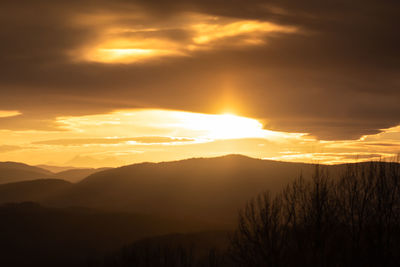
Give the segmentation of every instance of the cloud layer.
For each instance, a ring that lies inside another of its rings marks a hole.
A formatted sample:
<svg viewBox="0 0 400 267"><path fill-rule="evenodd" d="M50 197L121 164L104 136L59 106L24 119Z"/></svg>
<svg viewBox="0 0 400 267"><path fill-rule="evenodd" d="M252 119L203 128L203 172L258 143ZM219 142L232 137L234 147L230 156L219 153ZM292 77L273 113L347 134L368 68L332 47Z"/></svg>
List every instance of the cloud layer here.
<svg viewBox="0 0 400 267"><path fill-rule="evenodd" d="M398 1L359 0L353 1L297 1L281 0L263 1L259 0L239 1L206 0L130 1L95 1L5 0L0 13L0 58L2 62L0 76L0 110L19 110L22 115L12 117L0 115L0 128L12 130L60 130L55 117L104 113L123 108L161 108L209 113L219 113L227 109L234 110L239 114L267 121L265 128L279 131L308 133L322 140L340 140L357 139L364 135L379 133L381 129L393 127L400 123L400 80L399 76L400 38L398 31L398 12L400 5Z"/></svg>
<svg viewBox="0 0 400 267"><path fill-rule="evenodd" d="M0 140L6 140L6 145L0 145L0 161L20 161L32 164L46 164L85 167L119 166L144 161L168 161L196 157L208 157L236 153L258 158L319 163L338 163L369 160L393 159L400 150L400 127L385 129L380 134L366 135L357 140L333 141L321 141L302 133L290 133L265 130L260 122L253 119L226 114L216 115L165 110L140 110L134 109L102 114L79 116L57 117L58 130L21 130L17 131L0 130Z"/></svg>

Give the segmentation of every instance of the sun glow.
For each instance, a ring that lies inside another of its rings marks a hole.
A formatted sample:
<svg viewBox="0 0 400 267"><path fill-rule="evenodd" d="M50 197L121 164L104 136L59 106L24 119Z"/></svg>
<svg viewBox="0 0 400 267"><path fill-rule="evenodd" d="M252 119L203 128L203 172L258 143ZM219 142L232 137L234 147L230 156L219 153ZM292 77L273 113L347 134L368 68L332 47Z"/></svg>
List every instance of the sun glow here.
<svg viewBox="0 0 400 267"><path fill-rule="evenodd" d="M0 110L0 118L12 117L17 116L22 114L21 112L14 110Z"/></svg>
<svg viewBox="0 0 400 267"><path fill-rule="evenodd" d="M95 62L120 63L131 63L145 60L151 58L163 56L175 55L181 53L175 50L173 46L170 42L164 42L157 40L134 40L119 39L99 44L96 48L90 48L85 52L85 56L87 60Z"/></svg>
<svg viewBox="0 0 400 267"><path fill-rule="evenodd" d="M167 50L155 49L130 48L115 48L111 49L105 48L101 48L94 51L88 56L91 61L100 62L106 62L110 63L114 62L125 63L130 63L140 61L154 57L162 56L166 56L174 54L173 52Z"/></svg>
<svg viewBox="0 0 400 267"><path fill-rule="evenodd" d="M262 123L255 119L229 114L208 114L166 110L147 109L141 110L125 110L117 111L109 114L74 117L62 117L58 118L58 123L62 124L67 129L78 132L97 132L99 127L104 128L101 132L108 136L130 136L134 133L140 136L151 135L159 135L180 138L184 137L191 138L200 142L227 139L254 138L278 138L293 137L300 134L287 133L265 130Z"/></svg>
<svg viewBox="0 0 400 267"><path fill-rule="evenodd" d="M180 127L204 133L204 137L215 139L233 139L238 138L261 137L265 135L262 124L258 120L238 116L231 114L214 115L190 113L186 113L182 114L177 114L180 121Z"/></svg>
<svg viewBox="0 0 400 267"><path fill-rule="evenodd" d="M145 161L165 161L196 157L206 157L237 153L259 158L273 159L277 160L328 163L337 163L381 158L387 158L398 153L400 145L400 127L395 127L384 130L379 134L365 136L359 140L337 141L319 141L303 133L292 133L267 130L268 125L259 119L234 115L234 110L223 109L232 113L210 114L158 109L128 109L103 114L57 117L53 123L60 126L60 131L0 131L0 140L6 140L7 143L0 144L0 160L23 161L32 164L39 164L50 161L57 165L88 167L118 166ZM0 117L17 116L20 112L2 111ZM376 147L380 150L375 152Z"/></svg>

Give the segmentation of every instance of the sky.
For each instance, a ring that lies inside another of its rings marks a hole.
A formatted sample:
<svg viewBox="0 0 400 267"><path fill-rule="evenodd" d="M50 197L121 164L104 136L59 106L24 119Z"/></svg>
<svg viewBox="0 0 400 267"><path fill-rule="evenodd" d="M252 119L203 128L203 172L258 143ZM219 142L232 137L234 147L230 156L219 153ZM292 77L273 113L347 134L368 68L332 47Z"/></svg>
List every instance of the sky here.
<svg viewBox="0 0 400 267"><path fill-rule="evenodd" d="M3 0L0 14L0 161L17 161L26 163L86 167L118 166L145 161L165 161L196 157L209 157L235 153L260 158L304 162L335 163L392 158L400 152L400 37L398 33L398 13L400 2L395 0L316 1L262 0L165 0L161 1L147 0L83 0L79 1L53 0Z"/></svg>

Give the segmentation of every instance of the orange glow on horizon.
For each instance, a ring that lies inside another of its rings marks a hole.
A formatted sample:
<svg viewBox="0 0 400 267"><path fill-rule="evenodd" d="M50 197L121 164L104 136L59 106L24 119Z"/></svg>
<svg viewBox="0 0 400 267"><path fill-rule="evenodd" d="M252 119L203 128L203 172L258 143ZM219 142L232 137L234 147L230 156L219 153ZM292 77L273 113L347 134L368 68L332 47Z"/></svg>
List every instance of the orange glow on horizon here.
<svg viewBox="0 0 400 267"><path fill-rule="evenodd" d="M7 140L7 145L0 146L0 160L25 162L29 164L50 164L64 166L89 167L120 166L137 162L150 161L154 162L176 160L194 157L210 157L228 154L243 154L252 157L277 160L333 164L389 157L395 155L400 147L400 127L395 127L384 130L379 134L364 136L358 140L338 141L323 141L313 138L305 133L292 133L266 130L260 120L236 115L232 111L228 113L214 114L196 113L183 111L156 109L133 109L129 110L118 110L110 113L90 115L57 117L54 122L61 129L57 131L18 131L4 130L0 131L0 140ZM17 114L18 113L2 113L8 115ZM391 146L385 146L389 142Z"/></svg>
<svg viewBox="0 0 400 267"><path fill-rule="evenodd" d="M276 132L263 129L263 125L258 120L239 116L232 114L208 114L169 110L147 109L140 109L136 110L120 110L109 114L74 117L59 117L56 121L66 129L79 132L86 132L95 131L94 127L106 126L101 130L102 134L109 136L114 136L119 135L126 136L128 132L137 132L142 135L154 134L155 133L179 138L182 137L194 138L198 140L237 139L238 138L271 138L303 136L299 134ZM147 132L140 133L141 129L145 129Z"/></svg>

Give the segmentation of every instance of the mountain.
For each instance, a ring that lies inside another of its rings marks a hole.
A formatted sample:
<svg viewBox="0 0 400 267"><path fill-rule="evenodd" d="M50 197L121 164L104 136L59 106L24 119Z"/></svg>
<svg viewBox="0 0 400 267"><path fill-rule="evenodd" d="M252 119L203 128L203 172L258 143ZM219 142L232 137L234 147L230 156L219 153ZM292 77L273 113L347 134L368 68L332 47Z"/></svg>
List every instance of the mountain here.
<svg viewBox="0 0 400 267"><path fill-rule="evenodd" d="M314 167L309 164L290 163L255 159L237 155L230 155L216 158L197 158L173 162L151 163L136 164L95 173L73 186L68 190L54 197L47 199L46 204L63 207L72 206L80 206L110 210L126 211L182 217L189 217L204 220L212 220L230 222L235 220L239 209L252 197L267 190L276 192L283 188L288 182L298 177L302 171L305 175L311 173Z"/></svg>
<svg viewBox="0 0 400 267"><path fill-rule="evenodd" d="M86 156L78 155L66 162L64 164L68 166L74 166L82 168L84 168L96 166L102 166L106 167L115 166L121 166L121 161L117 158L119 157L112 156L108 156L104 158L100 159L89 156Z"/></svg>
<svg viewBox="0 0 400 267"><path fill-rule="evenodd" d="M90 175L94 174L94 173L110 169L111 168L86 168L60 167L50 166L44 165L32 166L26 164L14 162L0 162L0 184L4 184L17 182L34 180L41 179L49 179L49 178L65 180L71 182L77 182L82 180Z"/></svg>
<svg viewBox="0 0 400 267"><path fill-rule="evenodd" d="M111 211L131 212L181 218L191 218L206 221L212 221L222 223L235 223L238 210L243 207L248 200L260 193L268 190L273 193L279 192L282 188L302 174L306 177L310 177L316 165L309 164L293 163L256 159L238 155L229 155L215 158L196 158L178 161L157 163L141 163L97 172L74 184L54 180L45 182L27 182L14 185L6 185L0 186L0 193L6 197L0 198L0 203L26 201L32 201L56 207L78 206Z"/></svg>
<svg viewBox="0 0 400 267"><path fill-rule="evenodd" d="M69 189L72 185L71 183L63 180L55 179L39 179L35 180L25 181L20 182L10 183L0 185L0 203L17 202L22 202L35 200L36 202L40 202L57 195L64 191Z"/></svg>
<svg viewBox="0 0 400 267"><path fill-rule="evenodd" d="M250 199L260 193L268 190L273 194L278 192L301 174L307 179L315 172L315 165L283 162L255 159L237 155L213 158L199 158L170 162L136 164L97 172L77 183L73 183L58 179L43 179L19 182L0 185L0 232L0 266L87 266L91 259L104 260L104 255L109 255L112 263L104 266L155 266L151 265L130 264L154 259L153 252L160 259L167 257L171 260L182 259L193 254L196 261L223 260L213 248L226 250L226 234L236 226L238 210ZM350 164L322 167L335 177ZM209 266L232 266L228 261L223 264L214 264ZM27 203L23 201L33 201L41 204ZM157 235L167 235L162 237L150 238ZM198 234L190 234L197 231L203 231ZM127 259L129 265L123 265Z"/></svg>
<svg viewBox="0 0 400 267"><path fill-rule="evenodd" d="M65 171L75 169L78 167L66 166L58 166L42 164L40 165L36 165L36 167L47 170L53 173L56 173Z"/></svg>
<svg viewBox="0 0 400 267"><path fill-rule="evenodd" d="M215 227L201 222L184 221L154 216L127 213L111 212L104 212L96 210L81 208L64 208L66 209L44 207L34 203L21 203L17 204L9 204L0 206L0 249L1 253L0 266L87 266L88 260L99 258L118 250L122 247L137 240L152 236L178 232L184 233L189 232L206 231Z"/></svg>
<svg viewBox="0 0 400 267"><path fill-rule="evenodd" d="M80 181L89 176L97 172L98 172L110 169L111 168L100 168L96 169L92 168L78 168L74 169L71 169L59 172L52 175L53 178L60 179L75 183Z"/></svg>
<svg viewBox="0 0 400 267"><path fill-rule="evenodd" d="M40 168L32 166L27 165L22 163L10 162L0 162L0 184L22 181L38 179L47 178L54 174L47 170Z"/></svg>

